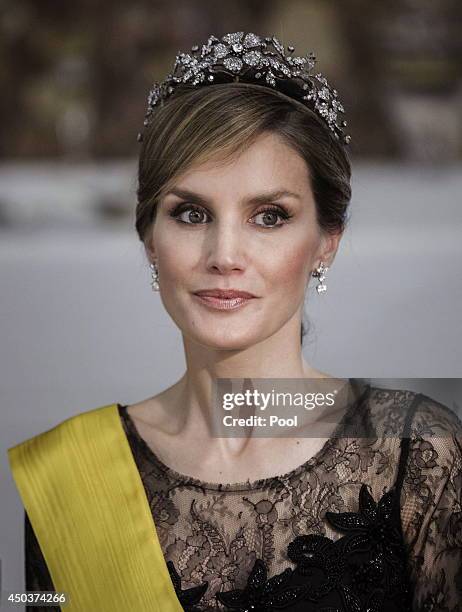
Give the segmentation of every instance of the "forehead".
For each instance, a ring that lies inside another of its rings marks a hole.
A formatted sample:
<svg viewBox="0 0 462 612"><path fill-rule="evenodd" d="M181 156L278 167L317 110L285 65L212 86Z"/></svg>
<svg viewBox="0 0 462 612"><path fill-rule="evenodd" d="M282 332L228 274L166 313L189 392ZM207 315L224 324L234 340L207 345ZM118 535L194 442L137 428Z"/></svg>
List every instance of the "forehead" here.
<svg viewBox="0 0 462 612"><path fill-rule="evenodd" d="M266 133L259 136L251 145L236 153L230 159L224 159L219 156L213 156L205 162L195 164L177 178L174 183L190 189L196 189L202 193L220 191L224 186L237 192L256 191L269 191L273 188L278 189L287 188L292 190L297 189L299 193L310 192L309 171L305 160L277 134L271 133Z"/></svg>

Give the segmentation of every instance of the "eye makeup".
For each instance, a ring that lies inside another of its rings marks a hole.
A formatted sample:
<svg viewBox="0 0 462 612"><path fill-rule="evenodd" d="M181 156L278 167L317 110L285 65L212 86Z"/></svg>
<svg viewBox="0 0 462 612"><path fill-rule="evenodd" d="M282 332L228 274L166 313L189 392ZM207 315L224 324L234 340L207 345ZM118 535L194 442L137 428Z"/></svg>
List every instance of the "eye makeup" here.
<svg viewBox="0 0 462 612"><path fill-rule="evenodd" d="M252 223L265 229L270 229L284 225L290 220L293 216L285 206L281 205L267 205L255 212L252 218L265 214L269 214L279 218L283 222L272 225L268 225L257 223ZM179 202L172 207L168 212L169 216L177 221L186 225L202 225L205 223L192 223L179 218L182 214L188 211L194 211L200 214L206 215L210 217L212 216L208 210L205 207L187 202Z"/></svg>

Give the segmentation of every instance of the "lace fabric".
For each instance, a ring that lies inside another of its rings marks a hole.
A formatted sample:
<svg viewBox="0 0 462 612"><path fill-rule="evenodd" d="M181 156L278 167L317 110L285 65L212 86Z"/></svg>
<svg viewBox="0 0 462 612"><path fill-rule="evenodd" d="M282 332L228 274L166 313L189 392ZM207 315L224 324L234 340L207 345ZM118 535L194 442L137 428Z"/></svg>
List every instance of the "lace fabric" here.
<svg viewBox="0 0 462 612"><path fill-rule="evenodd" d="M288 610L293 612L394 611L402 610L447 611L462 610L462 424L455 414L431 398L408 391L370 388L351 406L336 433L315 456L287 474L250 482L219 485L184 476L166 466L139 434L124 405L119 405L119 414L142 479L168 569L178 597L186 612L217 610ZM52 582L26 514L26 589L31 590L53 590Z"/></svg>

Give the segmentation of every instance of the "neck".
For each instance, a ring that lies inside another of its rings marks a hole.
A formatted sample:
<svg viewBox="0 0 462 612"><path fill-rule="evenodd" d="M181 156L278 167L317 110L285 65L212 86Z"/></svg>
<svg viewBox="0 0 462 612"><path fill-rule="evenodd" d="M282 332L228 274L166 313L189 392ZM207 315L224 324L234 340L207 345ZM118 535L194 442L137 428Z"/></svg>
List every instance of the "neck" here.
<svg viewBox="0 0 462 612"><path fill-rule="evenodd" d="M313 368L304 358L300 344L299 326L294 325L291 330L284 328L258 344L233 350L206 347L183 337L187 368L185 373L174 387L177 419L177 430L203 440L211 437L213 420L216 415L216 408L213 394L215 381L219 378L263 378L291 378L308 379L332 378L330 376Z"/></svg>

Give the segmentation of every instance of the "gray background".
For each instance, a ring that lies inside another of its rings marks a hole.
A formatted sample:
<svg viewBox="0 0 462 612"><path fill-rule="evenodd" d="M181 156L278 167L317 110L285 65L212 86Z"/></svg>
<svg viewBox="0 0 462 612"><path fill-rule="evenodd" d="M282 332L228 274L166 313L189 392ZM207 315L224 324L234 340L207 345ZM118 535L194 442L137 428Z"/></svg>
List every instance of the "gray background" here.
<svg viewBox="0 0 462 612"><path fill-rule="evenodd" d="M3 232L0 239L1 407L1 481L2 517L0 537L4 590L23 589L22 506L7 465L6 448L53 426L71 415L113 402L133 403L161 390L179 378L185 370L181 336L161 304L159 296L151 291L142 245L128 224L100 227L83 205L78 222L68 226L59 219L59 202L70 187L83 190L90 185L93 193L109 188L127 190L126 198L133 197L134 165L129 163L98 172L81 169L62 178L55 168L41 168L42 187L51 212L42 225L27 222L27 204L21 230ZM354 169L351 221L327 280L328 291L319 296L314 289L315 279L307 298L306 310L311 326L303 353L314 366L337 376L392 379L388 385L421 390L457 411L460 402L462 367L460 312L462 290L460 229L462 181L460 167L436 170L390 165L358 164ZM27 202L21 191L32 187L15 177L18 201ZM13 169L4 167L0 174L6 179ZM44 180L51 171L55 180Z"/></svg>

